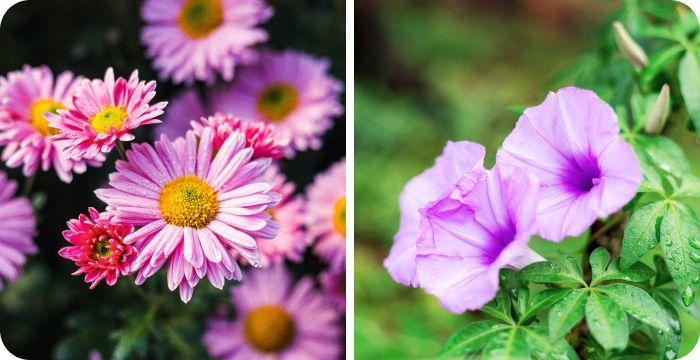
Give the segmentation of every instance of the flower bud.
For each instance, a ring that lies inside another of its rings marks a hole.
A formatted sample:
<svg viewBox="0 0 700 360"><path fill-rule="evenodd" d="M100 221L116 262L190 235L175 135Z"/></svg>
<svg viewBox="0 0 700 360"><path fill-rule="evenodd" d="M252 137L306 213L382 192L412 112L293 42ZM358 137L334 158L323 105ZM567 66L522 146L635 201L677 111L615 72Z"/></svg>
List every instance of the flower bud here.
<svg viewBox="0 0 700 360"><path fill-rule="evenodd" d="M622 56L632 64L635 68L643 68L648 62L648 58L645 52L642 48L630 35L622 24L616 21L613 24L615 35L615 40Z"/></svg>
<svg viewBox="0 0 700 360"><path fill-rule="evenodd" d="M650 109L645 126L645 132L648 134L660 134L665 125L667 117L668 117L670 108L669 104L670 94L670 89L668 85L664 84L652 109Z"/></svg>

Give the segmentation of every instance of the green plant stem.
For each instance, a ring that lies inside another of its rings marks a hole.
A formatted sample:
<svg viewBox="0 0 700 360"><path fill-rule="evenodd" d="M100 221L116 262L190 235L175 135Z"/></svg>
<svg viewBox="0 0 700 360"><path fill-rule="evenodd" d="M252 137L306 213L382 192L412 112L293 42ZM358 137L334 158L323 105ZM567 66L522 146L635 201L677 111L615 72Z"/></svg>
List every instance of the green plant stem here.
<svg viewBox="0 0 700 360"><path fill-rule="evenodd" d="M126 160L125 149L123 144L119 139L116 144L116 147L120 157L122 160Z"/></svg>
<svg viewBox="0 0 700 360"><path fill-rule="evenodd" d="M25 179L22 189L22 194L25 196L29 196L36 178L36 171L35 173Z"/></svg>
<svg viewBox="0 0 700 360"><path fill-rule="evenodd" d="M605 234L616 226L625 219L626 215L624 212L620 211L621 212L616 213L613 218L594 233L589 237L589 241L594 240Z"/></svg>

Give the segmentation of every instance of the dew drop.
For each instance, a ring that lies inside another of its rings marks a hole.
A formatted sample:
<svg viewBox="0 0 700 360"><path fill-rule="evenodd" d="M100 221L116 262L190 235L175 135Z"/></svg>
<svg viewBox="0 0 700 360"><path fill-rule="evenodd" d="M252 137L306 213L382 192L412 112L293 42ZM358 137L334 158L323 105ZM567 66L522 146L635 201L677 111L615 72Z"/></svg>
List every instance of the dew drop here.
<svg viewBox="0 0 700 360"><path fill-rule="evenodd" d="M692 248L700 250L700 240L699 238L691 237L690 236L689 241Z"/></svg>
<svg viewBox="0 0 700 360"><path fill-rule="evenodd" d="M682 300L685 306L690 306L693 302L695 294L694 290L690 287L688 285L683 292L682 296Z"/></svg>
<svg viewBox="0 0 700 360"><path fill-rule="evenodd" d="M700 263L700 253L696 252L691 252L689 256L692 261L698 263Z"/></svg>

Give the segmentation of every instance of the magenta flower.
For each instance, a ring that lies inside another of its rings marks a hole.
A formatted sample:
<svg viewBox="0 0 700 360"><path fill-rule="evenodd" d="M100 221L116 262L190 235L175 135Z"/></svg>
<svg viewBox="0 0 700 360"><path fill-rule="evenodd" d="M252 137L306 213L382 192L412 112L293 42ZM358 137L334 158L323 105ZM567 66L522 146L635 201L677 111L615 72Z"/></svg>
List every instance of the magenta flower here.
<svg viewBox="0 0 700 360"><path fill-rule="evenodd" d="M569 87L549 94L542 104L525 110L512 133L506 138L498 155L498 162L525 167L540 179L541 187L537 211L538 233L543 238L557 242L568 236L578 236L592 224L597 217L604 217L619 210L634 197L643 177L638 161L631 146L620 138L616 115L613 110L592 91Z"/></svg>
<svg viewBox="0 0 700 360"><path fill-rule="evenodd" d="M107 210L113 213L117 220L140 228L123 240L127 244L134 244L140 252L132 264L132 271L138 271L137 284L142 284L169 260L168 285L171 290L179 287L181 299L185 302L190 300L194 288L205 275L215 287L222 288L226 279L241 279L241 273L231 249L255 266L261 265L254 237L273 238L279 225L266 212L279 202L279 195L271 191L272 185L258 179L271 163L270 159L251 160L253 149L245 147L245 138L240 134L234 134L227 139L215 155L212 143L213 133L206 128L199 139L192 131L173 142L164 136L152 146L148 144L134 144L126 154L128 161L117 161L116 172L110 175L109 188L95 190L96 195L108 204Z"/></svg>
<svg viewBox="0 0 700 360"><path fill-rule="evenodd" d="M466 173L448 190L421 210L421 221L417 244L416 273L421 288L439 298L442 306L455 313L479 309L495 297L499 287L499 270L505 267L520 268L530 263L545 260L528 248L527 244L536 231L535 212L539 181L525 169L498 164L490 171L478 168Z"/></svg>
<svg viewBox="0 0 700 360"><path fill-rule="evenodd" d="M313 280L307 277L293 285L290 275L281 266L251 272L242 285L231 289L233 302L238 317L233 323L222 317L216 317L209 322L203 341L213 359L309 359L326 360L337 359L341 352L340 337L341 330L338 324L338 313L328 299L314 289Z"/></svg>
<svg viewBox="0 0 700 360"><path fill-rule="evenodd" d="M275 238L271 239L264 237L257 240L258 249L263 266L282 265L285 259L295 262L301 261L304 250L309 246L310 240L304 229L305 202L302 196L294 194L295 184L291 182L287 182L285 177L276 165L272 165L265 173L262 178L273 185L272 191L281 195L281 199L278 205L268 211L274 220L279 223L280 227Z"/></svg>
<svg viewBox="0 0 700 360"><path fill-rule="evenodd" d="M199 119L207 114L205 107L196 90L192 89L188 89L174 96L168 104L168 111L163 114L162 119L162 123L155 125L154 130L154 139L159 139L161 135L165 135L172 139L185 135L187 131L191 129L190 121Z"/></svg>
<svg viewBox="0 0 700 360"><path fill-rule="evenodd" d="M308 232L312 239L318 238L318 242L314 245L314 250L320 257L328 262L333 270L345 268L346 233L346 163L344 159L332 165L329 169L315 177L314 181L307 190L307 204L306 221Z"/></svg>
<svg viewBox="0 0 700 360"><path fill-rule="evenodd" d="M89 208L89 217L83 214L79 215L78 219L72 219L67 222L68 230L63 231L62 236L73 245L59 249L59 255L75 262L79 269L71 275L85 274L85 282L91 283L90 288L96 287L102 279L106 280L107 284L111 286L115 284L119 277L129 274L131 270L130 263L135 259L136 249L132 246L124 243L124 238L134 231L134 226L112 221L112 215L106 212L101 214L94 208Z"/></svg>
<svg viewBox="0 0 700 360"><path fill-rule="evenodd" d="M486 150L479 144L463 141L461 142L448 142L443 151L442 155L437 158L434 166L428 169L408 182L400 196L401 217L399 230L394 239L394 243L384 264L395 281L406 286L419 286L416 274L416 244L418 240L421 217L420 210L447 191L465 174L483 168L483 160Z"/></svg>
<svg viewBox="0 0 700 360"><path fill-rule="evenodd" d="M13 197L17 189L17 182L8 179L4 172L0 172L0 291L4 290L3 280L11 282L15 280L20 276L22 267L28 254L34 254L37 250L32 238L36 231L34 211L27 197Z"/></svg>
<svg viewBox="0 0 700 360"><path fill-rule="evenodd" d="M278 159L284 156L288 148L288 139L282 137L274 125L255 120L247 121L234 116L217 113L215 116L203 117L198 121L195 120L191 121L191 125L196 134L201 134L204 128L208 127L212 129L214 134L214 148L218 150L232 132L239 131L244 134L246 141L246 146L254 149L253 158L267 158Z"/></svg>
<svg viewBox="0 0 700 360"><path fill-rule="evenodd" d="M309 149L319 149L322 144L321 137L333 124L333 117L342 114L343 108L338 99L343 87L341 83L328 74L330 66L328 61L315 58L305 54L289 51L279 53L267 51L261 53L259 64L242 68L230 86L223 87L214 92L211 99L211 110L230 113L245 119L259 120L275 124L281 135L290 140L292 150L303 151ZM293 151L288 154L293 155Z"/></svg>
<svg viewBox="0 0 700 360"><path fill-rule="evenodd" d="M72 103L67 105L66 109L58 110L58 114L46 114L50 126L61 131L52 137L66 152L71 159L89 159L94 158L102 153L109 153L118 141L131 141L135 136L129 132L143 125L160 123L157 117L162 114L167 102L160 102L150 106L150 102L155 96L156 81L139 81L137 69L132 73L128 81L121 77L115 79L113 69L109 68L106 72L104 80L96 79L82 81L73 96Z"/></svg>
<svg viewBox="0 0 700 360"><path fill-rule="evenodd" d="M327 270L319 275L319 279L324 292L337 307L340 312L345 312L346 306L346 273L345 269L335 271Z"/></svg>
<svg viewBox="0 0 700 360"><path fill-rule="evenodd" d="M105 157L101 153L94 158L77 161L69 159L67 155L51 137L60 131L57 129L51 128L45 114L53 113L67 106L78 83L84 79L69 72L64 72L55 77L49 68L45 66L33 68L25 64L22 70L8 73L7 78L0 77L0 144L5 146L2 157L8 167L13 168L23 166L23 175L28 177L34 174L39 167L46 172L52 167L62 182L72 182L73 172L80 173L85 172L87 165L100 166Z"/></svg>
<svg viewBox="0 0 700 360"><path fill-rule="evenodd" d="M146 48L147 56L154 59L153 66L159 71L161 79L171 78L175 84L183 83L192 84L195 79L213 84L218 73L227 81L233 79L235 68L241 64L249 64L256 58L253 46L267 40L268 36L265 30L257 27L272 16L273 10L262 0L146 0L140 12L145 24L140 37Z"/></svg>

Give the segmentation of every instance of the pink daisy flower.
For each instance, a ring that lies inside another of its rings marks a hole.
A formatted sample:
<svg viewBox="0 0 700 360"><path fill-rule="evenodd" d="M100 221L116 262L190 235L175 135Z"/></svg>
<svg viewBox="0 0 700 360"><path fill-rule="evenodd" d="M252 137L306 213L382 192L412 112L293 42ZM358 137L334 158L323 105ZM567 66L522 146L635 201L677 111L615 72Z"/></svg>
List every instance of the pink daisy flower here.
<svg viewBox="0 0 700 360"><path fill-rule="evenodd" d="M17 189L17 182L8 179L4 172L0 172L0 291L3 291L3 279L10 282L16 280L20 275L22 267L26 259L26 255L35 253L37 249L32 240L35 230L35 219L33 209L27 197L12 197Z"/></svg>
<svg viewBox="0 0 700 360"><path fill-rule="evenodd" d="M65 247L59 250L59 255L75 262L79 269L71 275L85 274L85 282L91 283L90 288L95 288L102 279L106 279L107 284L111 286L115 284L119 277L130 273L130 264L136 254L136 249L132 246L124 243L124 238L134 231L134 226L112 221L112 215L106 212L101 214L94 208L88 208L89 217L83 214L67 222L68 230L63 231L62 235L72 246Z"/></svg>
<svg viewBox="0 0 700 360"><path fill-rule="evenodd" d="M232 115L225 115L218 112L215 116L203 117L198 121L191 121L191 125L196 134L200 135L205 127L211 128L214 133L214 148L218 150L233 131L239 131L243 133L246 139L246 146L254 149L253 158L264 158L266 157L276 159L283 157L288 145L288 140L282 137L276 129L274 125L259 121L245 121Z"/></svg>
<svg viewBox="0 0 700 360"><path fill-rule="evenodd" d="M273 191L281 195L281 200L276 207L268 211L272 218L281 225L274 239L262 238L257 240L258 250L264 267L271 265L282 265L285 259L295 262L301 261L303 252L309 244L309 240L304 230L304 201L302 196L294 195L295 187L294 183L288 182L277 166L273 165L263 174L263 179L273 184Z"/></svg>
<svg viewBox="0 0 700 360"><path fill-rule="evenodd" d="M345 312L346 304L346 273L345 269L338 271L325 271L319 275L321 285L325 293L333 303L337 305L339 311Z"/></svg>
<svg viewBox="0 0 700 360"><path fill-rule="evenodd" d="M315 58L298 52L288 51L281 53L267 51L261 53L260 62L256 65L243 68L230 86L219 89L212 94L211 107L216 111L235 114L247 119L263 120L275 124L283 136L290 139L292 147L297 150L318 149L322 146L321 136L333 125L332 118L343 113L343 108L338 99L343 87L341 83L328 74L330 65L328 61Z"/></svg>
<svg viewBox="0 0 700 360"><path fill-rule="evenodd" d="M136 137L129 132L143 125L160 123L157 117L162 114L167 102L160 102L150 106L150 102L155 96L156 81L139 81L137 70L133 71L128 81L120 76L117 80L111 67L106 70L104 81L99 79L83 80L75 91L71 102L66 109L58 110L58 114L47 114L50 126L61 131L52 138L64 149L70 158L75 159L93 158L103 153L109 153L118 141L131 141Z"/></svg>
<svg viewBox="0 0 700 360"><path fill-rule="evenodd" d="M159 139L161 135L165 135L172 139L185 135L187 131L191 129L190 121L195 120L207 115L205 107L196 90L192 89L188 89L180 93L171 99L168 105L168 111L163 114L162 123L155 125L154 129L155 139Z"/></svg>
<svg viewBox="0 0 700 360"><path fill-rule="evenodd" d="M231 288L232 298L238 317L233 323L219 316L211 320L204 336L204 342L211 356L218 359L337 359L341 351L339 338L338 313L324 296L313 289L313 280L306 277L293 286L290 277L282 267L275 267L253 272L240 287Z"/></svg>
<svg viewBox="0 0 700 360"><path fill-rule="evenodd" d="M82 78L74 78L72 73L64 72L55 78L49 68L45 66L33 68L26 64L21 71L10 72L6 77L0 77L0 144L5 146L2 157L8 167L13 168L23 166L23 176L32 176L40 166L43 171L47 171L52 167L61 180L68 183L72 181L72 172L81 173L86 170L86 165L99 166L105 158L101 156L81 161L70 160L64 151L50 138L60 130L50 128L45 113L55 113L69 104L71 95Z"/></svg>
<svg viewBox="0 0 700 360"><path fill-rule="evenodd" d="M271 184L258 180L271 163L270 159L251 160L253 150L245 147L245 138L240 134L231 135L214 155L212 143L213 135L210 129L205 129L199 139L192 131L173 142L164 136L152 146L148 144L134 144L126 154L127 161L116 161L116 172L110 175L109 188L95 190L96 195L108 204L107 210L112 212L118 220L141 228L123 239L126 244L135 244L139 253L132 265L132 271L138 271L137 284L141 284L169 261L167 277L169 289L179 288L181 299L188 302L197 283L206 276L215 288L223 288L224 279L241 279L241 272L230 250L234 250L255 266L261 266L254 236L273 238L278 226L266 212L279 202L279 195L271 191Z"/></svg>
<svg viewBox="0 0 700 360"><path fill-rule="evenodd" d="M273 11L263 0L146 0L141 10L141 16L146 24L142 31L141 38L146 48L147 56L154 59L153 65L160 73L161 79L171 78L174 83L183 83L192 84L195 79L212 84L219 73L227 82L233 79L235 67L239 64L250 64L256 57L252 47L258 43L266 41L269 35L257 26L272 17Z"/></svg>
<svg viewBox="0 0 700 360"><path fill-rule="evenodd" d="M345 264L346 230L346 167L345 158L321 174L317 175L313 183L307 191L308 200L307 205L306 223L309 234L312 238L320 238L314 248L317 254L330 263L332 270L338 270L344 268Z"/></svg>

